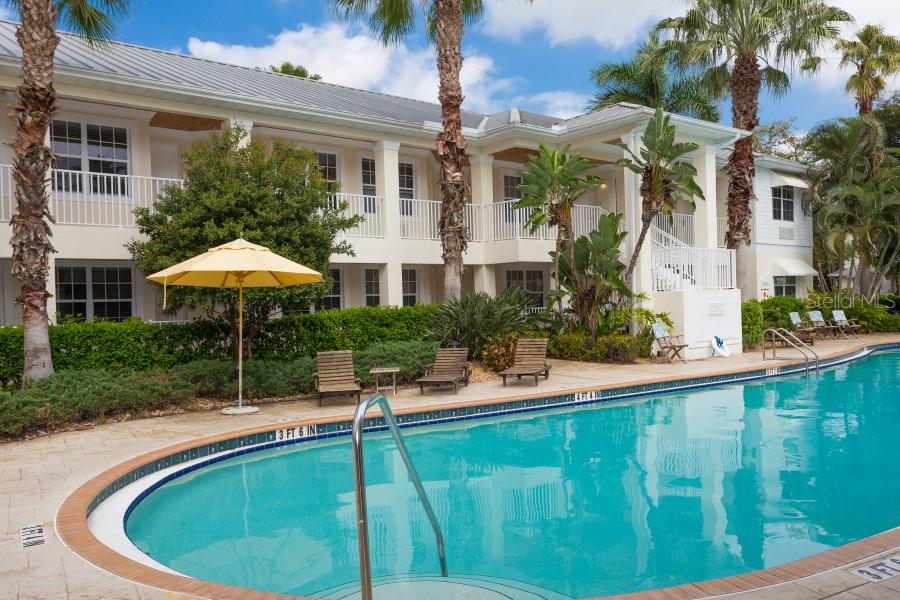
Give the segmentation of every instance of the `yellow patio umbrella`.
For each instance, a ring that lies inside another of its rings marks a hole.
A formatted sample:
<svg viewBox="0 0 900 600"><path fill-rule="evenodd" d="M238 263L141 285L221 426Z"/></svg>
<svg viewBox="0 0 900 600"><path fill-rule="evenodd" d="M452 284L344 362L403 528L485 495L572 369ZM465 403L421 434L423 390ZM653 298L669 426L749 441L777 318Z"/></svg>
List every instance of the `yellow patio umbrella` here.
<svg viewBox="0 0 900 600"><path fill-rule="evenodd" d="M221 411L226 414L245 414L258 412L258 408L243 405L242 389L243 367L243 288L280 287L323 282L323 277L319 272L271 252L268 248L248 242L242 238L210 249L205 253L151 275L146 279L164 285L164 307L166 302L166 289L170 285L224 288L237 288L239 320L238 337L239 350L238 355L238 405Z"/></svg>

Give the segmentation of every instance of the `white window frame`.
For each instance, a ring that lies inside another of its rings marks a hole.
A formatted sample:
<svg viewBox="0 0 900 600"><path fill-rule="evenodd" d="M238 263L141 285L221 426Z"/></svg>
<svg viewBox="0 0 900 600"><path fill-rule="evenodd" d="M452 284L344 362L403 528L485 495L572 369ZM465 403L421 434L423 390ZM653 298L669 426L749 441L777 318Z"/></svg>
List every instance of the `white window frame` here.
<svg viewBox="0 0 900 600"><path fill-rule="evenodd" d="M320 170L321 175L321 164L319 161L319 154L332 155L335 157L335 180L325 180L337 184L341 183L341 165L342 161L340 152L331 148L315 148L313 151L316 157Z"/></svg>
<svg viewBox="0 0 900 600"><path fill-rule="evenodd" d="M523 182L523 178L518 173L507 171L501 174L501 192L503 199L505 210L503 211L505 220L511 223L516 221L517 217L517 209L513 208L513 203L521 199L521 192L517 190L518 197L508 197L506 193L506 182L507 178L513 178L518 180L520 186Z"/></svg>
<svg viewBox="0 0 900 600"><path fill-rule="evenodd" d="M344 284L344 271L339 267L332 267L334 266L328 268L328 275L333 280L332 284L337 283L338 290L337 294L332 293L334 288L324 295L317 306L317 310L338 310L345 307L344 296L345 287ZM337 298L338 303L338 307L325 307L324 302L326 298ZM334 273L337 273L337 277L334 277Z"/></svg>
<svg viewBox="0 0 900 600"><path fill-rule="evenodd" d="M377 203L375 199L377 195L378 168L377 163L373 157L369 156L360 156L360 188L363 198L363 211L367 214L375 214L377 211ZM365 171L363 167L365 161L371 161L372 165L372 173L373 182L370 184L365 183ZM368 194L365 190L368 185L372 193Z"/></svg>
<svg viewBox="0 0 900 600"><path fill-rule="evenodd" d="M419 303L421 298L421 278L418 268L402 267L401 272L401 301L403 306L415 305ZM413 282L415 286L415 290L413 294L409 294L406 292L405 285L407 282L406 278L407 273L412 273L414 277ZM407 298L411 296L415 299L412 304L407 304Z"/></svg>
<svg viewBox="0 0 900 600"><path fill-rule="evenodd" d="M69 190L62 186L54 192L78 195L89 194L93 197L105 197L126 198L130 197L129 182L120 178L133 177L133 148L134 140L133 129L129 123L114 119L109 119L88 114L58 114L52 119L48 133L48 137L51 147L53 143L52 134L53 122L75 123L79 126L80 136L80 151L79 155L71 154L60 154L64 157L80 158L80 170L65 169L67 179L76 177L68 173L81 173L77 178L77 189L68 181ZM87 130L88 126L107 127L125 130L126 140L126 159L108 159L89 156L88 147ZM104 173L90 170L90 160L108 160L115 163L125 164L126 174L116 174ZM118 192L103 191L94 189L94 181L101 181L103 175L110 176L110 182L117 181L120 187ZM56 188L57 178L52 178L52 185ZM100 176L95 180L91 175Z"/></svg>
<svg viewBox="0 0 900 600"><path fill-rule="evenodd" d="M796 276L776 276L773 278L774 296L789 296L796 297L798 286Z"/></svg>
<svg viewBox="0 0 900 600"><path fill-rule="evenodd" d="M530 295L535 301L536 306L545 306L547 290L547 280L545 272L541 269L525 268L506 269L505 280L506 288L510 287L510 274L514 273L520 275L522 284L521 289ZM541 286L541 290L532 290L528 289L528 277L529 273L540 273ZM534 297L539 294L539 302Z"/></svg>
<svg viewBox="0 0 900 600"><path fill-rule="evenodd" d="M365 306L381 306L381 270L376 267L363 267L363 300ZM368 276L370 272L374 272L376 276L374 283L377 285L377 294L370 294L368 288L369 281ZM375 304L370 304L369 302L370 298L375 298L376 300Z"/></svg>
<svg viewBox="0 0 900 600"><path fill-rule="evenodd" d="M772 212L772 220L787 223L794 223L796 219L796 194L794 186L774 186L771 188ZM780 195L784 189L791 189L791 198L784 198ZM785 218L785 207L790 205L790 211L791 215L790 219ZM776 190L779 190L779 196L776 198ZM776 210L778 215L776 217Z"/></svg>

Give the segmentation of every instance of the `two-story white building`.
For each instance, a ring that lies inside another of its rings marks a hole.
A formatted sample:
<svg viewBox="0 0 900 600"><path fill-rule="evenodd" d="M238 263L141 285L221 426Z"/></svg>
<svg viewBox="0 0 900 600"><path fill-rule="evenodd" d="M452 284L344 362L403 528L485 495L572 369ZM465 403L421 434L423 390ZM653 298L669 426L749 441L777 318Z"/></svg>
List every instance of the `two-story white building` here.
<svg viewBox="0 0 900 600"><path fill-rule="evenodd" d="M132 211L137 206L152 206L159 191L183 177L181 151L226 125L241 124L252 138L265 141L281 138L316 151L324 176L341 184L336 200L365 220L346 234L356 254L335 256L329 272L335 283L323 304L329 308L438 302L442 299L438 174L433 145L441 121L439 105L118 43L101 52L90 51L74 36L64 34L57 52L56 85L60 100L49 138L58 160L51 181L54 246L50 314L77 314L92 317L163 319L157 290L134 268L124 244L138 235ZM574 222L579 233L588 233L605 212L622 212L626 231L638 231L640 204L637 177L615 164L623 153L618 143L635 148L652 111L644 107L623 104L566 120L514 109L492 115L464 112L464 133L469 143L466 172L472 195L465 214L469 233L464 288L492 293L509 286L523 287L542 305L552 284L549 254L556 232L548 226L533 234L524 228L527 213L511 208L519 196L520 171L541 142L554 147L568 144L591 160L605 184L579 200ZM671 221L659 220L640 258L633 286L649 295L652 306L672 313L678 330L687 333L694 355L707 352L709 335L718 334L740 345L739 292L735 289L733 252L723 248L727 181L721 169L728 145L745 133L720 124L673 115L680 136L701 146L692 159L707 200L682 209ZM760 282L760 294L803 294L811 285L811 223L800 209L803 167L791 162L761 157L757 166L758 202L754 212L753 276ZM19 76L19 52L13 23L0 22L0 89L12 105ZM10 275L9 228L0 229L0 324L17 323L16 289ZM8 145L0 149L0 220L9 221L15 206ZM15 118L0 119L0 135L9 142L14 136ZM625 250L627 257L634 239L629 235Z"/></svg>

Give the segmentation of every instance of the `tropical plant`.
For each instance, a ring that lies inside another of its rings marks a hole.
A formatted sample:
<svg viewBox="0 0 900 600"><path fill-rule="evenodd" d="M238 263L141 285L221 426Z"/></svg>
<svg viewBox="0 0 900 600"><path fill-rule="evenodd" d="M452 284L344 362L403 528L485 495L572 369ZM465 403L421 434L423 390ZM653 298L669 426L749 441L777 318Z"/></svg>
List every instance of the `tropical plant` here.
<svg viewBox="0 0 900 600"><path fill-rule="evenodd" d="M18 90L18 101L14 107L17 117L17 128L13 148L13 177L15 182L16 212L11 219L12 274L21 285L21 292L15 301L22 306L22 321L24 329L24 382L48 377L53 371L48 329L49 319L47 310L49 265L50 256L55 251L51 242L48 181L53 158L52 150L47 144L47 133L56 109L56 95L53 83L53 70L55 51L59 41L56 25L58 20L81 37L89 47L103 47L113 31L113 17L123 14L130 4L127 0L11 0L11 4L18 11L21 23L15 31L22 53L22 80Z"/></svg>
<svg viewBox="0 0 900 600"><path fill-rule="evenodd" d="M618 163L641 177L640 194L642 198L641 229L635 244L629 264L624 276L625 281L629 281L646 237L654 219L660 212L670 215L679 200L693 206L695 197L704 199L703 191L693 179L697 172L694 166L685 159L686 155L698 149L698 145L691 142L676 142L676 127L671 124L671 118L662 109L658 109L649 121L641 138L642 143L637 155L625 145L621 145L632 158L621 158Z"/></svg>
<svg viewBox="0 0 900 600"><path fill-rule="evenodd" d="M360 217L346 217L331 202L333 186L321 177L315 155L284 141L274 141L270 147L259 141L245 142L245 132L237 128L211 134L209 140L196 145L182 155L186 174L183 186L169 186L160 194L153 208L135 209L135 221L144 239L130 242L128 246L138 268L145 273L153 273L241 235L286 257L325 273L332 254L348 254L353 251L348 242L335 239L339 232L355 225ZM297 286L286 288L261 288L244 291L246 301L244 338L248 356L252 357L253 341L265 322L279 310L308 306L325 292L324 286ZM203 309L210 318L224 318L235 334L237 325L236 297L233 291L211 288L173 287L168 290L166 311L174 311L184 306Z"/></svg>
<svg viewBox="0 0 900 600"><path fill-rule="evenodd" d="M886 148L900 148L900 91L895 93L876 104L873 114L884 129L885 141Z"/></svg>
<svg viewBox="0 0 900 600"><path fill-rule="evenodd" d="M663 20L657 27L671 36L664 44L665 51L672 52L678 65L698 67L704 70L706 81L719 96L727 94L731 97L733 127L752 132L758 124L760 90L764 87L777 97L786 93L790 84L789 75L780 68L799 59L811 64L815 61L815 50L839 35L837 24L853 20L847 12L817 0L693 0L686 15ZM752 136L736 140L726 167L729 177L726 246L735 250L738 282L745 298L755 297L755 285L750 275L749 260L751 202L755 197L753 184L755 169Z"/></svg>
<svg viewBox="0 0 900 600"><path fill-rule="evenodd" d="M598 89L589 105L589 109L595 111L623 102L637 104L653 108L662 108L666 111L715 122L719 120L718 100L699 75L693 74L680 74L673 68L667 55L661 51L661 44L658 33L653 31L637 49L631 59L623 62L602 64L592 71L592 78Z"/></svg>
<svg viewBox="0 0 900 600"><path fill-rule="evenodd" d="M579 154L569 154L569 145L560 150L556 149L552 150L541 144L537 155L532 155L526 168L519 172L523 182L519 187L523 197L513 205L512 209L532 209L526 225L533 233L545 224L557 227L555 269L558 273L558 256L567 253L572 261L575 235L572 214L575 201L580 197L603 182L600 177L583 174L595 166ZM561 298L558 311L562 311ZM557 276L557 287L560 280Z"/></svg>
<svg viewBox="0 0 900 600"><path fill-rule="evenodd" d="M463 158L466 148L466 141L463 135L461 108L464 99L460 79L463 61L461 46L464 24L476 21L483 11L483 0L431 0L425 5L427 28L431 39L436 45L436 59L439 82L438 100L441 106L442 128L436 139L436 150L440 165L441 210L439 223L444 267L444 298L449 299L459 298L462 292L463 256L467 247L464 219L464 211L467 188L463 171ZM347 18L367 18L371 27L385 44L397 42L415 29L417 0L332 0L339 11Z"/></svg>
<svg viewBox="0 0 900 600"><path fill-rule="evenodd" d="M444 344L454 344L468 348L472 358L480 358L485 345L503 335L523 331L528 328L529 322L527 311L532 305L531 295L519 288L511 287L504 290L494 298L483 292L469 293L445 303L431 324L430 333L431 338Z"/></svg>
<svg viewBox="0 0 900 600"><path fill-rule="evenodd" d="M585 328L592 336L597 334L602 320L606 318L613 319L616 300L620 297L630 297L631 293L622 276L626 268L620 259L622 243L627 234L619 231L622 214L608 214L600 218L596 229L586 236L581 236L575 241L572 253L558 251L550 253L558 265L560 289L551 293L551 298L561 303L566 300L576 328Z"/></svg>
<svg viewBox="0 0 900 600"><path fill-rule="evenodd" d="M314 80L322 80L321 74L311 73L307 68L301 65L285 61L278 65L271 65L269 68L270 71L283 74Z"/></svg>
<svg viewBox="0 0 900 600"><path fill-rule="evenodd" d="M840 68L851 67L856 70L849 78L846 85L846 91L853 95L860 115L872 113L875 102L886 89L888 80L900 71L900 38L887 34L882 26L870 24L856 32L855 39L838 39L834 47L841 55ZM815 58L804 63L803 68L814 71L821 65L822 59Z"/></svg>

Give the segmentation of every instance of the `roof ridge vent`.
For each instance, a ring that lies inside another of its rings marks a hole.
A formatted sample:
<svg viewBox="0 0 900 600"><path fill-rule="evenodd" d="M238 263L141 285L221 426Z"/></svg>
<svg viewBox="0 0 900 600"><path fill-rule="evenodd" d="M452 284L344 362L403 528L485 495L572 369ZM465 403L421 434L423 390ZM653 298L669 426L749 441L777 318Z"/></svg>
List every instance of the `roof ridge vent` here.
<svg viewBox="0 0 900 600"><path fill-rule="evenodd" d="M514 107L510 109L509 123L521 123L521 117L519 109Z"/></svg>

